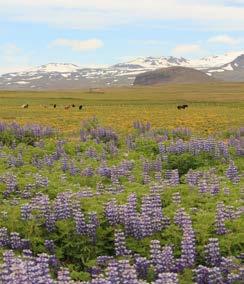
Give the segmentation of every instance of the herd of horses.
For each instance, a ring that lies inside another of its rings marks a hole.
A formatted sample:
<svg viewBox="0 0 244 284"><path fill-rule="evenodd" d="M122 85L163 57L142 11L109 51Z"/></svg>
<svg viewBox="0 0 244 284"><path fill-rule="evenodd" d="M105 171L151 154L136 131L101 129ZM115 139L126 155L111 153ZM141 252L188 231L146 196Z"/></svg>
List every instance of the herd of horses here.
<svg viewBox="0 0 244 284"><path fill-rule="evenodd" d="M64 109L67 110L71 108L75 108L77 106L74 104L70 104L72 105L66 105L65 104ZM24 104L20 107L25 109L29 108L29 104ZM50 106L55 109L56 107L57 109L57 104L51 104ZM78 106L79 110L82 110L83 106L84 105L80 105ZM47 105L43 105L44 108L48 108L48 107Z"/></svg>
<svg viewBox="0 0 244 284"><path fill-rule="evenodd" d="M75 104L70 104L72 105L68 105L64 106L64 109L67 110L71 108L75 108L76 107ZM188 108L188 105L186 104L182 105L178 105L177 108L179 110ZM24 104L20 107L22 108L26 108L25 109L29 107L29 104ZM52 104L50 105L54 108L57 108L57 104ZM82 110L83 106L84 105L80 105L78 106L79 110ZM42 107L47 108L47 106L45 105Z"/></svg>

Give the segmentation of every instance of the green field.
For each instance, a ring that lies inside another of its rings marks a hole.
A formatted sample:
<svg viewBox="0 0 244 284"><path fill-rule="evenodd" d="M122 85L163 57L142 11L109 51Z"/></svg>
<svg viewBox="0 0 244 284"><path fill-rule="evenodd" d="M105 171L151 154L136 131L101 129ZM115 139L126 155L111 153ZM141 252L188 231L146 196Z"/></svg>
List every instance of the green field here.
<svg viewBox="0 0 244 284"><path fill-rule="evenodd" d="M243 154L244 98L244 84L212 84L208 85L167 85L159 87L106 89L102 95L84 91L28 92L0 91L0 283L9 284L9 277L17 283L88 284L114 283L125 284L177 284L242 283L243 272L241 263L244 249L243 212L244 164ZM142 260L147 265L145 274L141 273L137 265ZM177 104L189 104L189 109L177 110ZM206 276L204 281L198 279L203 265ZM174 281L161 281L160 276L175 277ZM38 125L51 126L57 131L50 132ZM113 282L113 274L119 272L120 282ZM151 248L156 241L159 245L159 253ZM77 105L65 111L64 107L72 104ZM28 256L27 248L33 252L33 258ZM21 104L30 104L28 109L21 108ZM100 256L105 256L106 261L101 262ZM57 109L53 108L52 104L57 104ZM65 282L62 278L63 274L67 278ZM77 108L81 103L84 109ZM210 249L214 242L216 247ZM99 276L97 280L94 270ZM134 121L140 121L133 126Z"/></svg>
<svg viewBox="0 0 244 284"><path fill-rule="evenodd" d="M158 87L138 88L128 88L106 89L104 94L90 93L84 90L71 92L70 91L42 92L0 92L0 119L7 121L17 121L21 123L25 123L34 122L42 124L48 124L63 131L72 133L77 131L80 126L80 121L91 116L95 116L103 123L120 131L126 131L131 129L134 120L150 121L154 127L158 127L173 128L181 126L185 126L190 128L195 132L208 135L213 133L238 127L244 124L244 84L206 84L202 85L167 85ZM84 109L80 111L76 108L74 109L64 110L64 106L69 104L84 105ZM185 111L177 111L176 106L183 103L189 104L189 109ZM26 102L30 105L29 109L21 109L20 106ZM54 103L58 106L55 110L49 105Z"/></svg>

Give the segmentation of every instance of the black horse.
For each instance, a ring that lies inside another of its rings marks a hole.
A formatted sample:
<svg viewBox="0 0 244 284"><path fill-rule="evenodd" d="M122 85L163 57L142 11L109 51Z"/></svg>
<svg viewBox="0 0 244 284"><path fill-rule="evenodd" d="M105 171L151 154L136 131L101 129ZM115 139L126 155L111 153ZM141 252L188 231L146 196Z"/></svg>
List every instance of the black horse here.
<svg viewBox="0 0 244 284"><path fill-rule="evenodd" d="M188 105L178 105L177 108L179 110L183 109L188 108Z"/></svg>
<svg viewBox="0 0 244 284"><path fill-rule="evenodd" d="M82 110L83 106L84 105L80 105L79 108L79 110Z"/></svg>

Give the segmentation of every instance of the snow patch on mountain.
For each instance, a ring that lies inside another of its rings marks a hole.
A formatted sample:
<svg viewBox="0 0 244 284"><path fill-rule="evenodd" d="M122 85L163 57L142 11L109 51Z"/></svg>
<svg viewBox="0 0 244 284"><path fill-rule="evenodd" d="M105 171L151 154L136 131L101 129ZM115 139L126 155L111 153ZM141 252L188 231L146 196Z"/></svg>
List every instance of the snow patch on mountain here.
<svg viewBox="0 0 244 284"><path fill-rule="evenodd" d="M43 65L37 68L32 70L32 72L44 72L48 73L53 72L63 73L70 72L75 72L80 69L77 65L72 64L60 63L49 63L51 64Z"/></svg>
<svg viewBox="0 0 244 284"><path fill-rule="evenodd" d="M233 66L232 68L231 64L226 65L228 66L223 67L224 70L229 71L233 71Z"/></svg>
<svg viewBox="0 0 244 284"><path fill-rule="evenodd" d="M23 81L19 81L14 83L18 84L23 85L29 84L29 82Z"/></svg>
<svg viewBox="0 0 244 284"><path fill-rule="evenodd" d="M205 57L197 60L193 60L189 61L190 65L185 67L191 67L197 69L205 69L217 67L220 67L233 61L239 56L243 54L244 54L244 51L240 51L238 52L232 52L226 53L222 55Z"/></svg>

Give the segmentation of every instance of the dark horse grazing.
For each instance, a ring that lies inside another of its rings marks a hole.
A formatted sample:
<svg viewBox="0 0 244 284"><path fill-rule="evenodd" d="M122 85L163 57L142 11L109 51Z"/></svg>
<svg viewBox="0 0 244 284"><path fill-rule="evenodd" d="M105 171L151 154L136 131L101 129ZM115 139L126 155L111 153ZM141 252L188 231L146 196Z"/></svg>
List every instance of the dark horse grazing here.
<svg viewBox="0 0 244 284"><path fill-rule="evenodd" d="M188 108L188 105L178 105L177 108L179 110L183 109Z"/></svg>
<svg viewBox="0 0 244 284"><path fill-rule="evenodd" d="M54 103L53 108L56 108L57 105L55 104Z"/></svg>
<svg viewBox="0 0 244 284"><path fill-rule="evenodd" d="M75 104L70 105L74 108L75 106Z"/></svg>
<svg viewBox="0 0 244 284"><path fill-rule="evenodd" d="M80 111L83 107L83 105L80 105L79 108Z"/></svg>

